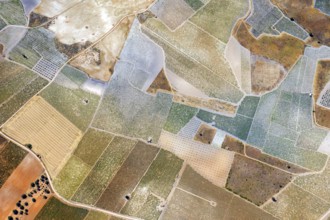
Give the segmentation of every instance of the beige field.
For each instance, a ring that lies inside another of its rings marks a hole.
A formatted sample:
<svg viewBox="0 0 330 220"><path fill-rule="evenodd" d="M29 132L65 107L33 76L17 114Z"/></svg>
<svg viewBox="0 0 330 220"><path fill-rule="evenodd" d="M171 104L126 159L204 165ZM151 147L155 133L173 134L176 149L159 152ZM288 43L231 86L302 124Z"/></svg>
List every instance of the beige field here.
<svg viewBox="0 0 330 220"><path fill-rule="evenodd" d="M113 28L123 18L129 15L134 15L147 9L155 0L124 0L120 1L116 0L79 1L78 0L72 1L55 0L53 1L43 1L34 12L49 17L57 15L49 27L49 29L55 32L56 37L61 43L70 45L76 43L84 43L88 41L93 42L97 41L102 36Z"/></svg>
<svg viewBox="0 0 330 220"><path fill-rule="evenodd" d="M121 52L126 40L131 26L134 18L134 15L126 18L115 28L113 32L103 39L92 48L88 50L81 54L73 60L72 60L70 64L85 72L90 76L96 79L107 81L109 80L113 72L115 64Z"/></svg>
<svg viewBox="0 0 330 220"><path fill-rule="evenodd" d="M32 149L35 153L40 155L52 177L55 177L68 158L77 145L83 133L40 96L36 96L31 100L11 119L7 122L3 128L4 133L22 144L32 144Z"/></svg>

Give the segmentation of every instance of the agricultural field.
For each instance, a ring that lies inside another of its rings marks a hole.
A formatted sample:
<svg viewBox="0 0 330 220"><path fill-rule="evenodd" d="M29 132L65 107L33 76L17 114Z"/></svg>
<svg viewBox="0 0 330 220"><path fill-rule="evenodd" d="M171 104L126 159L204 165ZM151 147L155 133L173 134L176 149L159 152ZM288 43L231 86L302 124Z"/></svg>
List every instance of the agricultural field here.
<svg viewBox="0 0 330 220"><path fill-rule="evenodd" d="M290 174L283 171L264 164L243 156L236 154L227 181L226 188L235 193L259 206L263 204L268 200L275 194L277 193L289 183L291 182L293 176Z"/></svg>
<svg viewBox="0 0 330 220"><path fill-rule="evenodd" d="M0 31L0 43L3 45L2 54L3 57L7 57L8 55L15 46L20 42L27 32L27 30L25 27L19 26L6 26L6 28ZM1 19L0 22L1 24Z"/></svg>
<svg viewBox="0 0 330 220"><path fill-rule="evenodd" d="M72 207L63 203L56 198L54 197L53 197L49 199L47 203L39 213L36 217L35 219L39 220L48 219L66 219L81 220L85 218L88 213L88 210L80 208Z"/></svg>
<svg viewBox="0 0 330 220"><path fill-rule="evenodd" d="M22 25L24 26L27 22L27 20L25 16L23 6L20 0L10 0L6 1L1 1L0 4L1 11L0 12L0 16L5 22L6 23L12 25Z"/></svg>
<svg viewBox="0 0 330 220"><path fill-rule="evenodd" d="M7 120L33 96L49 83L31 71L21 66L8 61L2 60L4 61L0 61L0 114L0 124L2 124Z"/></svg>
<svg viewBox="0 0 330 220"><path fill-rule="evenodd" d="M88 82L88 77L82 72L70 66L65 66L57 76L50 86L49 86L39 94L48 102L58 111L62 114L76 126L81 130L85 131L90 124L97 107L98 103L100 99L100 94L97 92L93 92L94 89L99 90L98 87L93 84L85 89L84 84ZM99 92L102 94L102 90Z"/></svg>
<svg viewBox="0 0 330 220"><path fill-rule="evenodd" d="M211 36L206 32L200 29L190 22L185 23L181 28L174 32L172 32L160 22L152 18L143 23L142 32L144 33L163 48L165 55L166 71L167 73L172 72L185 81L202 92L209 97L216 98L231 102L236 104L242 97L242 93L238 88L237 83L230 67L226 61L223 54L226 46L221 42ZM168 77L171 84L177 84L183 87L182 83L180 84L178 79L172 79ZM190 95L191 97L193 92L190 89Z"/></svg>
<svg viewBox="0 0 330 220"><path fill-rule="evenodd" d="M247 13L249 9L249 2L246 0L240 0L233 2L228 0L220 2L216 0L211 0L208 4L196 13L190 20L195 24L220 40L226 44L231 34L232 29L238 19L244 17Z"/></svg>
<svg viewBox="0 0 330 220"><path fill-rule="evenodd" d="M155 97L144 93L131 86L128 80L127 72L126 68L132 71L133 67L123 62L116 66L115 75L113 76L105 93L92 125L97 128L111 132L123 134L130 137L140 138L144 140L152 139L152 142L157 143L161 130L165 123L172 104L172 96L164 93L158 93Z"/></svg>
<svg viewBox="0 0 330 220"><path fill-rule="evenodd" d="M11 174L21 162L27 154L28 153L16 145L14 143L10 142L1 148L0 154L1 168L2 166L0 173L0 188L3 186Z"/></svg>
<svg viewBox="0 0 330 220"><path fill-rule="evenodd" d="M159 153L154 160L150 167L137 186L132 194L132 198L126 204L122 210L121 213L135 216L146 219L157 219L161 213L162 208L161 207L163 203L167 198L171 191L176 178L182 166L183 161L173 154L169 152L161 149Z"/></svg>
<svg viewBox="0 0 330 220"><path fill-rule="evenodd" d="M311 219L319 219L330 207L329 203L328 203L312 194L302 189L294 184L292 184L288 187L277 196L276 197L277 202L271 202L264 206L264 210L272 214L276 217L282 219L304 219L302 218Z"/></svg>
<svg viewBox="0 0 330 220"><path fill-rule="evenodd" d="M304 52L304 48L305 46L304 42L290 35L283 33L278 36L270 36L264 35L257 39L249 32L248 26L245 21L241 21L237 23L235 28L236 30L235 36L242 46L250 50L252 54L256 55L261 56L274 61L282 65L286 70L290 69ZM269 45L266 47L262 45Z"/></svg>
<svg viewBox="0 0 330 220"><path fill-rule="evenodd" d="M188 106L176 103L173 103L170 110L168 117L163 129L172 133L177 134L198 112L198 109Z"/></svg>
<svg viewBox="0 0 330 220"><path fill-rule="evenodd" d="M92 169L76 191L71 200L87 204L95 204L104 191L107 187L110 181L115 175L134 147L137 142L132 140L120 137L115 137L101 155L94 165ZM116 157L112 157L113 154Z"/></svg>
<svg viewBox="0 0 330 220"><path fill-rule="evenodd" d="M330 121L327 119L330 114L330 110L320 106L316 103L319 99L320 95L322 91L326 86L326 85L330 80L330 76L329 72L330 66L330 61L326 60L320 60L317 65L317 70L314 77L313 95L314 99L314 105L315 111L314 113L315 117L315 121L318 125L330 128Z"/></svg>
<svg viewBox="0 0 330 220"><path fill-rule="evenodd" d="M184 171L178 185L175 190L174 194L162 218L168 220L176 218L197 220L198 219L239 219L243 218L250 219L275 219L274 217L251 204L238 197L226 190L218 187L214 185L195 172L191 167L187 166Z"/></svg>
<svg viewBox="0 0 330 220"><path fill-rule="evenodd" d="M184 0L158 0L150 9L151 12L156 16L169 28L173 30L178 28L180 26L195 13L194 9L190 6L188 2Z"/></svg>
<svg viewBox="0 0 330 220"><path fill-rule="evenodd" d="M235 117L230 117L216 114L202 110L199 111L197 115L198 118L207 123L214 123L214 126L231 134L243 140L246 140L251 126L252 120L258 105L259 101L259 97L246 96L238 108L237 113Z"/></svg>
<svg viewBox="0 0 330 220"><path fill-rule="evenodd" d="M12 118L6 123L2 129L3 132L10 137L24 144L31 144L33 150L36 154L40 154L48 170L53 177L55 177L68 158L68 157L76 147L83 133L40 96L35 96Z"/></svg>
<svg viewBox="0 0 330 220"><path fill-rule="evenodd" d="M330 20L329 16L323 13L312 5L312 1L290 0L271 0L272 3L282 10L284 14L288 17L292 18L306 30L310 35L313 41L315 41L319 44L330 46L330 40L329 36L330 28L328 24ZM298 2L299 6L297 7L292 5L297 5Z"/></svg>
<svg viewBox="0 0 330 220"><path fill-rule="evenodd" d="M6 203L1 206L0 211L0 216L13 216L17 215L24 216L24 215L30 219L34 218L45 203L46 199L41 197L45 196L44 195L48 197L51 193L48 186L43 179L41 184L39 178L45 172L39 161L31 154L27 154L18 166L13 171L10 176L0 190L0 197L1 201L6 201ZM34 181L38 181L38 186ZM32 183L34 183L32 187Z"/></svg>
<svg viewBox="0 0 330 220"><path fill-rule="evenodd" d="M314 7L318 9L324 13L328 15L330 15L330 3L328 1L324 0L316 0L315 3Z"/></svg>

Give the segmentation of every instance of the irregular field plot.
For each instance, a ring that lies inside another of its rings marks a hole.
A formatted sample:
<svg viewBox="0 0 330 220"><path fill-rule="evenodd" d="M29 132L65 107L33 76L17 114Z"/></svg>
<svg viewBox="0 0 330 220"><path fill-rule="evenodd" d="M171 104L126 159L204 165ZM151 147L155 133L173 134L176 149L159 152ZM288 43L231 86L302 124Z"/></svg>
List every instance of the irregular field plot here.
<svg viewBox="0 0 330 220"><path fill-rule="evenodd" d="M2 187L5 182L11 174L24 158L27 154L28 153L16 145L10 142L10 143L5 146L0 152L0 160L1 164L0 175L0 188Z"/></svg>
<svg viewBox="0 0 330 220"><path fill-rule="evenodd" d="M106 189L96 204L99 207L109 210L119 212L126 202L125 196L131 194L135 187L148 169L153 160L156 156L159 150L160 149L146 144L142 142L138 142L125 161L118 171L116 175Z"/></svg>
<svg viewBox="0 0 330 220"><path fill-rule="evenodd" d="M211 0L206 6L195 14L190 20L194 23L200 27L204 29L217 38L226 43L230 36L233 27L238 19L242 17L248 12L249 6L249 1L245 0L232 1L228 0L223 1Z"/></svg>
<svg viewBox="0 0 330 220"><path fill-rule="evenodd" d="M107 187L110 181L115 175L134 147L137 141L134 141L120 137L115 137L106 149L102 154L96 163L91 171L82 183L72 198L72 200L82 203L89 204L95 204L101 195Z"/></svg>
<svg viewBox="0 0 330 220"><path fill-rule="evenodd" d="M257 205L261 205L271 198L275 194L277 193L291 181L292 175L289 174L283 171L264 164L248 158L237 154L232 165L232 167L227 180L226 188Z"/></svg>
<svg viewBox="0 0 330 220"><path fill-rule="evenodd" d="M125 206L121 212L124 214L135 216L142 218L153 219L157 219L161 213L155 208L160 205L162 201L158 198L166 199L172 189L176 177L180 170L182 166L183 161L170 152L161 149L159 153L153 162L145 175L141 180L137 187L132 194L132 198L127 202Z"/></svg>
<svg viewBox="0 0 330 220"><path fill-rule="evenodd" d="M92 169L91 168L88 164L84 163L81 159L75 156L72 156L68 161L63 168L59 173L54 180L53 184L57 191L60 195L67 199L71 198L90 171Z"/></svg>
<svg viewBox="0 0 330 220"><path fill-rule="evenodd" d="M88 215L86 216L84 220L109 220L110 218L110 216L106 214L100 212L94 211L89 211Z"/></svg>
<svg viewBox="0 0 330 220"><path fill-rule="evenodd" d="M162 47L165 52L166 57L165 61L167 69L182 78L187 82L204 93L210 97L220 99L231 102L236 103L242 98L243 94L239 89L236 83L232 83L230 80L234 78L228 65L224 63L224 64L220 70L222 72L216 72L211 70L204 65L202 65L197 62L185 52L181 51L171 44L166 40L153 32L143 28L144 33L159 45ZM194 50L189 52L197 55ZM217 52L211 49L212 53ZM216 57L219 55L211 56L212 57ZM219 59L221 63L224 62ZM223 67L226 66L225 69Z"/></svg>
<svg viewBox="0 0 330 220"><path fill-rule="evenodd" d="M264 207L265 210L272 214L276 217L280 219L288 219L292 220L305 219L318 219L329 209L330 205L317 197L305 191L293 184L292 184L287 188L280 194L276 198L278 202L272 202L268 204Z"/></svg>
<svg viewBox="0 0 330 220"><path fill-rule="evenodd" d="M328 46L330 45L330 39L329 35L330 31L330 26L328 25L330 21L330 16L328 16L312 6L312 1L307 1L309 2L298 0L271 0L272 3L280 8L288 17L293 18L306 30L310 33L312 33L313 37L317 39L321 43Z"/></svg>
<svg viewBox="0 0 330 220"><path fill-rule="evenodd" d="M330 2L326 0L316 0L315 3L315 8L317 8L326 14L330 15Z"/></svg>
<svg viewBox="0 0 330 220"><path fill-rule="evenodd" d="M79 208L69 206L61 202L60 202L57 198L53 197L49 199L47 203L39 213L35 219L37 220L52 219L66 219L79 220L83 220L88 213L89 212L85 209Z"/></svg>
<svg viewBox="0 0 330 220"><path fill-rule="evenodd" d="M24 108L19 111L3 128L3 132L23 144L31 144L33 147L33 151L41 155L50 173L53 178L58 173L78 143L82 135L80 130L77 128L58 112L48 103L39 96L37 96L32 98Z"/></svg>
<svg viewBox="0 0 330 220"><path fill-rule="evenodd" d="M257 39L253 37L249 31L246 23L241 21L237 23L235 38L239 41L241 45L250 50L253 54L265 57L269 59L277 62L283 66L287 71L295 64L299 57L299 56L303 54L305 45L304 42L290 35L283 33L279 36L262 36Z"/></svg>
<svg viewBox="0 0 330 220"><path fill-rule="evenodd" d="M83 161L90 166L93 166L98 159L102 153L107 147L114 137L114 135L101 131L96 130L92 128L90 128L84 135L75 151L74 150L74 155L81 159Z"/></svg>
<svg viewBox="0 0 330 220"><path fill-rule="evenodd" d="M41 96L76 126L83 131L87 128L91 121L98 104L100 97L85 91L80 88L79 89L79 85L86 76L81 72L69 66L66 66L57 77L53 83L41 92Z"/></svg>

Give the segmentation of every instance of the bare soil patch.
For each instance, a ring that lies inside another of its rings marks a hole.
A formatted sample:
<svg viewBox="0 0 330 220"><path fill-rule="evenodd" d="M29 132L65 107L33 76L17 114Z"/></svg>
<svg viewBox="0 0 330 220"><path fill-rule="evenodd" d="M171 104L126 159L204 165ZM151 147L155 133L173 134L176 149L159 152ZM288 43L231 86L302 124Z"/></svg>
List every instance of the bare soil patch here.
<svg viewBox="0 0 330 220"><path fill-rule="evenodd" d="M208 125L204 124L202 124L199 128L194 138L194 140L201 142L205 144L211 144L216 134L216 129Z"/></svg>

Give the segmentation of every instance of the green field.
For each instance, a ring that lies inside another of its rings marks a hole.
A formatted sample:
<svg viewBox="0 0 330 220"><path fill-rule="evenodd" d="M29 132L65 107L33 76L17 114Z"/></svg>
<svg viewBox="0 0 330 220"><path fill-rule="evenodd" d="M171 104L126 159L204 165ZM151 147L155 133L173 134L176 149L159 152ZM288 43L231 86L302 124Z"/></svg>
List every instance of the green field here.
<svg viewBox="0 0 330 220"><path fill-rule="evenodd" d="M0 152L0 162L1 166L0 173L0 188L2 187L5 182L9 177L11 174L24 158L27 154L27 152L11 142L1 151Z"/></svg>
<svg viewBox="0 0 330 220"><path fill-rule="evenodd" d="M2 124L7 120L16 112L31 98L43 88L48 84L48 81L40 77L38 77L26 86L20 91L13 96L5 103L0 106L0 124Z"/></svg>
<svg viewBox="0 0 330 220"><path fill-rule="evenodd" d="M63 220L67 219L74 220L83 220L88 213L89 212L85 209L79 208L69 206L61 202L56 198L52 197L42 209L38 214L35 219L38 220L47 220L51 219L56 220Z"/></svg>
<svg viewBox="0 0 330 220"><path fill-rule="evenodd" d="M9 0L7 1L0 1L0 8L1 8L0 12L0 16L4 18L8 23L8 24L15 25L26 25L27 21L25 16L23 6L20 0Z"/></svg>
<svg viewBox="0 0 330 220"><path fill-rule="evenodd" d="M221 1L215 0L211 0L208 4L191 18L191 21L200 27L204 29L217 38L226 43L228 40L231 33L233 27L237 20L242 17L248 12L249 8L249 1L245 0L239 0L235 1L227 0Z"/></svg>
<svg viewBox="0 0 330 220"><path fill-rule="evenodd" d="M88 174L90 172L91 168L88 164L84 163L81 159L75 156L72 156L54 180L54 186L60 195L67 199L70 199Z"/></svg>
<svg viewBox="0 0 330 220"><path fill-rule="evenodd" d="M183 105L177 103L173 103L168 117L164 127L164 130L168 131L172 133L177 134L190 120L193 117L197 114L198 110L198 109L189 106Z"/></svg>
<svg viewBox="0 0 330 220"><path fill-rule="evenodd" d="M75 151L73 154L79 158L87 164L91 166L93 166L102 153L110 143L114 136L108 133L96 130L91 128L86 132Z"/></svg>
<svg viewBox="0 0 330 220"><path fill-rule="evenodd" d="M87 204L92 204L96 203L98 199L107 187L110 181L115 175L134 147L136 143L136 141L119 137L115 137L96 163L92 170L78 189L74 196L71 198L75 201Z"/></svg>
<svg viewBox="0 0 330 220"><path fill-rule="evenodd" d="M86 92L79 88L83 76L80 77L79 74L84 74L77 70L75 70L79 72L71 76L72 80L65 76L70 71L74 71L74 69L68 70L66 66L63 71L58 75L54 82L43 91L40 95L44 98L55 108L80 129L83 131L86 130L91 121L94 114L96 110L100 97L96 95ZM87 99L89 103L84 103Z"/></svg>

